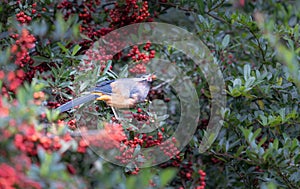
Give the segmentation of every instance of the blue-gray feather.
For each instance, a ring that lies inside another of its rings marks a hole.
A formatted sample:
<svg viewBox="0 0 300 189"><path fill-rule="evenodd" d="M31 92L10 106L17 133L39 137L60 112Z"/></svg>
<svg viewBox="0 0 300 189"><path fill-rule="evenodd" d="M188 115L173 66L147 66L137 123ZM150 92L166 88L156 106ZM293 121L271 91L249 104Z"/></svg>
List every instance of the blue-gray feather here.
<svg viewBox="0 0 300 189"><path fill-rule="evenodd" d="M99 92L107 95L111 95L112 93L112 87L109 85L115 81L116 80L108 80L110 81L106 81L98 83L97 83L96 87L91 90L94 92Z"/></svg>
<svg viewBox="0 0 300 189"><path fill-rule="evenodd" d="M57 110L61 111L59 112L64 112L69 110L81 104L94 100L100 96L98 95L93 94L90 94L83 96L70 101L58 107Z"/></svg>

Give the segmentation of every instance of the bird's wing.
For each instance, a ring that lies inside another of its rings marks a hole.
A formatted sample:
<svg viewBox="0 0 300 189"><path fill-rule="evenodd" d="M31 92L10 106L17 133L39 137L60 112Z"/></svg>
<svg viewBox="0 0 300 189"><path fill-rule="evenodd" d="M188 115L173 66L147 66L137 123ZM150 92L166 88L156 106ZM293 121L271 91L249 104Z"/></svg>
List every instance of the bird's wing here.
<svg viewBox="0 0 300 189"><path fill-rule="evenodd" d="M83 96L70 101L58 107L57 110L61 111L59 112L64 112L69 110L73 108L74 107L87 102L94 100L99 97L99 95L93 94L90 94Z"/></svg>
<svg viewBox="0 0 300 189"><path fill-rule="evenodd" d="M112 90L111 83L115 82L117 80L108 80L110 81L106 81L98 83L97 83L96 87L92 89L92 92L97 92L109 95L111 95L113 91Z"/></svg>

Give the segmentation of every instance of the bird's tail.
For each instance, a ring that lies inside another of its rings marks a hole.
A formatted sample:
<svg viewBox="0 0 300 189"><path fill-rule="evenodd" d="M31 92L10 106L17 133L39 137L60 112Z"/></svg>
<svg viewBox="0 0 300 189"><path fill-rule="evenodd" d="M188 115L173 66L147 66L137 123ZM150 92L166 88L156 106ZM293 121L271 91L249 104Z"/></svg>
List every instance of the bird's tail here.
<svg viewBox="0 0 300 189"><path fill-rule="evenodd" d="M69 110L73 108L74 107L87 102L94 100L99 97L99 95L93 94L90 94L83 96L70 101L58 107L57 110L61 111L59 112L64 112Z"/></svg>

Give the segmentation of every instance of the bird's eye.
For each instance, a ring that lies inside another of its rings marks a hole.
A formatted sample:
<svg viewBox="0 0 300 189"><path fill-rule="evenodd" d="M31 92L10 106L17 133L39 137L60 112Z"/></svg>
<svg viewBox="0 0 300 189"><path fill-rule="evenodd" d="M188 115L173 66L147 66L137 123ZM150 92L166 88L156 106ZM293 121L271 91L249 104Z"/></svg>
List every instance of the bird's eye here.
<svg viewBox="0 0 300 189"><path fill-rule="evenodd" d="M147 81L150 82L152 81L152 76L148 76L150 77L147 77Z"/></svg>

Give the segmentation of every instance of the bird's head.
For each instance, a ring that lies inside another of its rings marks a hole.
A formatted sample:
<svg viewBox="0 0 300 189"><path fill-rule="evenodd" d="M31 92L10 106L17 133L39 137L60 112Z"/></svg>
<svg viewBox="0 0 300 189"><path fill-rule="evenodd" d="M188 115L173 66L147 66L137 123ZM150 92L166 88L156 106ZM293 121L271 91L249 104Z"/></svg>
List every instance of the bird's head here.
<svg viewBox="0 0 300 189"><path fill-rule="evenodd" d="M146 81L150 83L154 80L156 79L156 77L154 73L150 73L152 74L146 74L142 75L139 77L140 81Z"/></svg>

